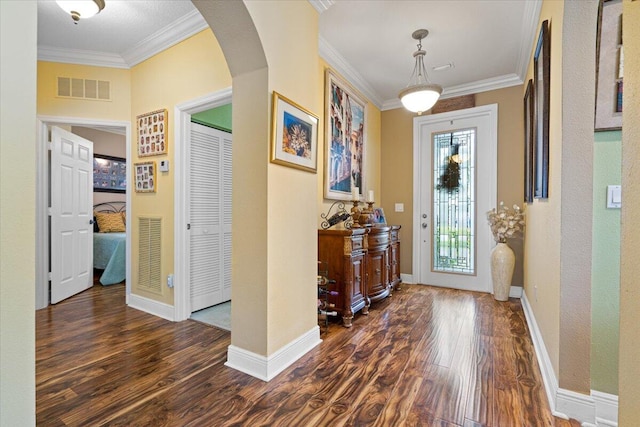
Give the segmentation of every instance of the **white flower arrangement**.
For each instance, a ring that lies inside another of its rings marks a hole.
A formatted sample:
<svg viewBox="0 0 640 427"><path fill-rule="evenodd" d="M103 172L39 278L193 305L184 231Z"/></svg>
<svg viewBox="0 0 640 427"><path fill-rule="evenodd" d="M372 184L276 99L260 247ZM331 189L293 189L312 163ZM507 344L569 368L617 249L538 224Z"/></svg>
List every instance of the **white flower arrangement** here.
<svg viewBox="0 0 640 427"><path fill-rule="evenodd" d="M506 243L507 239L515 237L519 233L523 232L525 224L524 217L524 213L519 206L514 204L512 209L505 207L503 202L500 202L500 205L497 211L495 208L487 212L487 218L495 241L501 243Z"/></svg>

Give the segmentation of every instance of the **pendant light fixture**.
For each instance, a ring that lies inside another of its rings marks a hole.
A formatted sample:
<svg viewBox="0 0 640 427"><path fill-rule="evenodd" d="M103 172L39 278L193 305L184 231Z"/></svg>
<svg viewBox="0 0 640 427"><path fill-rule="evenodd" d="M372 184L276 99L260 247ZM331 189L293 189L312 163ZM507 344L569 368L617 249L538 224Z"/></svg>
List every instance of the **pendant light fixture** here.
<svg viewBox="0 0 640 427"><path fill-rule="evenodd" d="M418 41L417 50L413 54L415 61L414 69L407 87L399 93L399 97L404 107L410 111L420 114L432 108L439 98L442 92L442 87L429 81L424 63L424 58L426 51L422 50L422 39L427 37L429 33L427 29L420 29L412 32L412 38Z"/></svg>
<svg viewBox="0 0 640 427"><path fill-rule="evenodd" d="M105 0L78 0L70 1L56 0L57 4L66 12L70 14L76 25L81 18L84 19L89 18L97 14L105 8Z"/></svg>

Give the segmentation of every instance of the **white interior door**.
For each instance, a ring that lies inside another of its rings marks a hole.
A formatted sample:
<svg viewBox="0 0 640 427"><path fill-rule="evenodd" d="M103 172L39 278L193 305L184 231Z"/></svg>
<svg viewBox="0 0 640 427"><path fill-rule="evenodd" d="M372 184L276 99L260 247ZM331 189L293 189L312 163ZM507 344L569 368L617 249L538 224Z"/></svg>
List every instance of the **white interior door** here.
<svg viewBox="0 0 640 427"><path fill-rule="evenodd" d="M414 267L418 283L469 290L491 292L490 253L494 245L486 219L486 212L496 205L497 123L497 104L452 112L416 118L414 124L414 186L416 190L414 198Z"/></svg>
<svg viewBox="0 0 640 427"><path fill-rule="evenodd" d="M51 152L51 264L51 303L56 303L93 286L93 216L92 207L93 185L93 143L87 140L56 127L51 130L52 147Z"/></svg>
<svg viewBox="0 0 640 427"><path fill-rule="evenodd" d="M232 139L231 134L191 122L191 140L188 157L189 177L189 215L189 267L191 308L192 312L227 301L231 299L231 226L232 214L231 210L232 194Z"/></svg>

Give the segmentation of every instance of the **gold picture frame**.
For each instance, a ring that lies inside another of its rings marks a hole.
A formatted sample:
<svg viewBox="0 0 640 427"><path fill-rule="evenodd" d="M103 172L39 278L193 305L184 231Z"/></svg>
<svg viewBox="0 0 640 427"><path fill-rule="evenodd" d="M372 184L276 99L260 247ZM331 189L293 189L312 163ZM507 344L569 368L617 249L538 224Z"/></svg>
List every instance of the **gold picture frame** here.
<svg viewBox="0 0 640 427"><path fill-rule="evenodd" d="M137 142L138 156L142 157L167 154L168 144L167 133L168 121L167 109L162 109L140 115L136 117L136 138Z"/></svg>
<svg viewBox="0 0 640 427"><path fill-rule="evenodd" d="M272 116L271 155L271 162L314 173L317 171L318 117L313 113L275 91L273 93Z"/></svg>
<svg viewBox="0 0 640 427"><path fill-rule="evenodd" d="M157 187L156 174L156 163L153 161L134 163L134 181L135 191L144 193L147 192L156 192Z"/></svg>
<svg viewBox="0 0 640 427"><path fill-rule="evenodd" d="M325 73L325 158L324 183L324 195L325 199L342 200L352 200L352 190L357 187L359 200L364 193L366 171L365 166L367 115L367 102L347 82L340 78L328 68Z"/></svg>

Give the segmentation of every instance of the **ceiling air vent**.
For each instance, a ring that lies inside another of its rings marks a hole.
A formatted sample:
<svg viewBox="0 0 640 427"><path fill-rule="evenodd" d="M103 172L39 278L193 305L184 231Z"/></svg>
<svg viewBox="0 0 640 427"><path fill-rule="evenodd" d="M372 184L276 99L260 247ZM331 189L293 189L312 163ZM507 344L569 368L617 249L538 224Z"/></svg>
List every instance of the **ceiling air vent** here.
<svg viewBox="0 0 640 427"><path fill-rule="evenodd" d="M83 79L64 77L58 77L58 89L57 93L58 97L62 97L91 100L100 100L109 101L111 100L110 91L110 82L90 79Z"/></svg>

